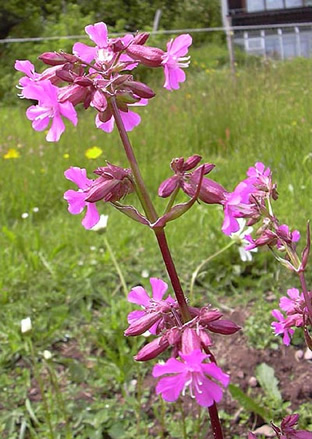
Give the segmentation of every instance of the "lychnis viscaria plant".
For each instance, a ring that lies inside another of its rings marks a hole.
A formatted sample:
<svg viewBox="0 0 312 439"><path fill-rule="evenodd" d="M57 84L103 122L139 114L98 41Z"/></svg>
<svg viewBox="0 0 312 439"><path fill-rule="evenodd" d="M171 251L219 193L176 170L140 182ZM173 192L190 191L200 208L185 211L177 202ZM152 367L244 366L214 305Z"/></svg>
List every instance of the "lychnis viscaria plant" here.
<svg viewBox="0 0 312 439"><path fill-rule="evenodd" d="M72 53L48 52L41 54L39 58L50 67L38 74L29 60L16 61L15 68L25 74L20 80L21 97L37 101L37 104L29 107L26 114L36 131L48 130L46 141L58 141L65 128L63 117L76 125L78 120L75 108L78 104L95 112L95 127L110 133L116 125L128 162L124 169L109 162L94 170L95 178L88 178L86 169L71 167L65 173L65 177L77 186L78 190L70 189L64 194L70 214L79 214L86 209L82 224L87 229L92 229L99 221L98 203L107 203L132 219L151 229L155 235L169 276L174 295L165 296L169 285L159 278L150 278L151 295L141 286L134 286L127 299L141 308L128 314L128 326L125 336L138 336L148 331L156 337L137 353L135 360L142 361L152 360L168 349L172 352L169 360L153 367L152 376L159 378L155 391L167 401L175 401L188 390L199 405L208 408L214 439L222 439L223 435L216 404L221 401L224 389L229 383L230 377L218 366L212 351L214 333L232 335L240 329L233 321L224 318L221 312L208 304L200 308L192 306L186 298L167 243L165 227L168 222L175 220L188 211L196 201L223 206L224 211L223 232L230 236L240 230L239 218L245 218L248 226L260 223L256 238L245 236L248 241L247 251L267 244L280 262L300 277L302 294L295 288L288 290L288 297L282 297L280 305L287 318L278 309L272 312L278 321L272 324L276 334L283 334L284 344L289 344L294 327L303 326L307 342L311 347L311 340L308 330L312 322L311 294L306 285L304 274L307 265L310 247L310 233L308 228L306 245L300 258L296 251L296 244L300 237L299 232L293 231L274 216L272 202L277 199L277 192L270 169L259 162L248 170L247 177L231 192L207 176L215 166L210 163L200 164L202 157L196 154L186 158L174 158L170 164L173 174L159 185L158 196L169 199L162 215L157 213L142 177L138 163L127 133L140 123L141 117L133 110L137 106L147 105L155 94L149 86L134 79L135 68L140 65L163 69L165 78L164 86L168 91L176 90L186 78L184 70L189 64L188 49L192 42L192 37L186 33L168 42L166 51L147 45L148 34L144 33L109 39L105 23L97 23L86 27L86 32L93 42L91 46L78 42L74 44ZM281 429L273 426L278 437L299 437L288 421L283 420ZM131 205L125 204L124 200L131 191L136 194L141 204L141 212ZM189 199L177 205L175 201L179 191L183 191ZM312 434L305 431L301 438L312 439Z"/></svg>

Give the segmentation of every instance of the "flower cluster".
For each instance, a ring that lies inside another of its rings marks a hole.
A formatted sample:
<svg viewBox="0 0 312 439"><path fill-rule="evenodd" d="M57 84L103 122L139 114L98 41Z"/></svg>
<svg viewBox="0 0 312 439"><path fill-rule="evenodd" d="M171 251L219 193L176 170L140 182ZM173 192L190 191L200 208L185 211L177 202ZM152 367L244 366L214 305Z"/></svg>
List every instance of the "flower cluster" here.
<svg viewBox="0 0 312 439"><path fill-rule="evenodd" d="M130 170L121 168L107 162L107 167L100 167L93 172L99 176L95 181L86 177L86 169L82 169L77 167L72 167L65 171L64 175L69 180L75 183L78 187L78 191L72 190L65 191L64 197L69 206L68 209L71 214L80 214L86 207L86 214L82 222L83 226L87 229L91 229L99 222L100 218L95 202L99 201L112 202L119 200L129 193L133 191L133 187Z"/></svg>
<svg viewBox="0 0 312 439"><path fill-rule="evenodd" d="M207 307L190 309L192 319L184 324L180 313L178 303L170 295L164 299L168 286L162 279L151 278L152 295L151 299L143 287L139 286L133 288L128 295L128 301L141 306L141 310L131 312L128 316L129 326L125 332L125 336L134 336L143 334L147 331L157 337L143 347L134 358L138 361L147 361L153 359L170 347L172 348L172 357L164 364L157 364L153 370L153 377L167 376L160 378L156 388L156 393L161 393L164 399L168 401L174 401L189 387L191 396L195 398L199 405L208 407L222 399L222 390L219 384L215 383L211 378L218 381L225 387L229 384L229 376L223 372L214 362L209 349L213 344L210 333L217 333L228 335L237 332L240 328L230 320L222 319L222 315L218 310Z"/></svg>
<svg viewBox="0 0 312 439"><path fill-rule="evenodd" d="M275 434L278 439L312 439L312 433L304 430L297 430L294 428L297 424L299 419L299 414L292 414L287 416L282 420L280 428L273 423L271 423L273 430ZM248 433L248 439L257 439L257 436L253 433Z"/></svg>
<svg viewBox="0 0 312 439"><path fill-rule="evenodd" d="M32 121L33 128L37 131L45 130L52 119L51 126L46 137L46 141L58 141L65 128L63 118L68 118L75 126L78 120L76 111L74 107L78 104L82 104L84 108L93 107L96 111L95 125L108 133L113 130L115 120L112 102L114 98L121 118L128 132L140 123L140 116L129 109L135 106L146 105L155 94L146 84L134 80L133 76L130 72L140 64L152 67L163 67L165 76L165 82L164 87L169 90L178 89L181 82L185 81L185 74L183 69L189 66L189 57L185 57L192 42L192 38L187 34L181 35L168 43L166 51L153 47L144 46L149 36L146 32L135 35L128 34L123 37L109 39L106 25L102 21L93 25L86 26L85 31L95 45L91 46L78 42L74 44L72 54L61 52L45 52L38 58L50 67L41 73L37 73L32 63L28 60L16 61L15 68L26 75L19 80L22 98L38 101L37 105L30 106L26 113L27 118Z"/></svg>
<svg viewBox="0 0 312 439"><path fill-rule="evenodd" d="M286 318L279 309L274 309L272 312L273 317L278 321L272 323L272 327L274 330L275 335L283 335L283 343L288 346L291 340L291 336L295 333L293 328L298 327L304 327L305 322L308 318L308 311L303 293L300 293L298 289L294 288L286 290L288 297L284 296L280 299L279 305L282 311L286 312ZM312 296L311 292L309 292L309 297L311 301Z"/></svg>

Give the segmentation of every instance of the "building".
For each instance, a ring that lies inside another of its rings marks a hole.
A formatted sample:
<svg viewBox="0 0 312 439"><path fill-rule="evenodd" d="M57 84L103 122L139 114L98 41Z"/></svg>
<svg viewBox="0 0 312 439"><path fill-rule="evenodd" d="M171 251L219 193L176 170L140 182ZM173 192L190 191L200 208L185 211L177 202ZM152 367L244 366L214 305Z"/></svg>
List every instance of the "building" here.
<svg viewBox="0 0 312 439"><path fill-rule="evenodd" d="M235 32L234 42L242 47L249 53L284 59L297 56L312 57L312 0L227 0L228 4L228 13L233 27L242 26L248 26L249 28L243 31Z"/></svg>

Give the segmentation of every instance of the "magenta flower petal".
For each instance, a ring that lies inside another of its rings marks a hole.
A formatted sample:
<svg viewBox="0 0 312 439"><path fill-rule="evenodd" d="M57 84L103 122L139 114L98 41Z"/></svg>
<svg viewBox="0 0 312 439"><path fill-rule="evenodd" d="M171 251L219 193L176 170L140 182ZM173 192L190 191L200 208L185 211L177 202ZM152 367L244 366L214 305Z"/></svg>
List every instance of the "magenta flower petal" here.
<svg viewBox="0 0 312 439"><path fill-rule="evenodd" d="M132 303L146 307L148 307L150 303L150 298L144 288L140 286L137 286L132 289L128 295L128 301Z"/></svg>
<svg viewBox="0 0 312 439"><path fill-rule="evenodd" d="M86 203L86 207L87 209L86 214L83 220L82 219L82 224L86 229L90 229L96 225L99 221L100 220L100 216L95 203Z"/></svg>
<svg viewBox="0 0 312 439"><path fill-rule="evenodd" d="M42 118L34 119L32 122L32 127L33 127L35 131L40 131L38 132L45 130L48 126L51 119L47 116Z"/></svg>
<svg viewBox="0 0 312 439"><path fill-rule="evenodd" d="M48 124L50 120L50 110L45 107L42 107L38 105L34 106L30 106L26 111L26 116L29 120L33 121L37 121L39 126L40 126L40 120L45 119L49 120L48 121L44 129L45 129ZM39 128L38 131L40 131Z"/></svg>
<svg viewBox="0 0 312 439"><path fill-rule="evenodd" d="M40 74L35 73L35 68L33 64L28 60L16 60L15 65L15 69L24 73L30 78L35 79Z"/></svg>
<svg viewBox="0 0 312 439"><path fill-rule="evenodd" d="M89 35L90 39L94 41L96 45L100 47L100 48L104 48L108 46L108 41L107 34L108 36L107 27L104 22L100 22L93 25L89 25L85 27L85 32Z"/></svg>
<svg viewBox="0 0 312 439"><path fill-rule="evenodd" d="M46 137L46 140L52 142L57 142L60 138L61 134L65 131L65 125L60 115L55 115L52 121L51 127Z"/></svg>
<svg viewBox="0 0 312 439"><path fill-rule="evenodd" d="M120 111L120 115L125 127L126 131L132 131L134 127L135 127L140 124L141 120L141 118L138 114L131 111L126 112Z"/></svg>
<svg viewBox="0 0 312 439"><path fill-rule="evenodd" d="M164 377L160 379L156 387L156 394L162 394L163 399L169 402L172 402L177 400L184 387L185 382L185 378L182 373L181 375Z"/></svg>
<svg viewBox="0 0 312 439"><path fill-rule="evenodd" d="M180 82L184 82L186 78L186 76L183 70L179 68L175 68L169 67L166 64L164 67L165 79L164 88L165 88L170 91L179 89L179 84Z"/></svg>
<svg viewBox="0 0 312 439"><path fill-rule="evenodd" d="M73 190L69 190L64 193L64 198L68 203L68 211L72 214L76 215L81 213L85 207L86 203L85 202L85 194L82 192L77 191Z"/></svg>
<svg viewBox="0 0 312 439"><path fill-rule="evenodd" d="M158 377L167 374L175 374L184 372L186 369L185 364L179 361L174 358L170 358L165 364L156 364L153 369L152 373L153 377Z"/></svg>
<svg viewBox="0 0 312 439"><path fill-rule="evenodd" d="M227 387L230 381L230 376L222 371L216 364L212 363L205 363L201 365L203 370L206 374L211 376L218 381L220 381L224 387Z"/></svg>
<svg viewBox="0 0 312 439"><path fill-rule="evenodd" d="M113 115L107 122L102 122L100 119L98 114L97 113L95 120L95 121L97 128L101 129L106 132L109 133L113 131L114 125L114 119Z"/></svg>
<svg viewBox="0 0 312 439"><path fill-rule="evenodd" d="M224 209L224 219L222 227L222 231L227 235L229 235L238 231L240 227L238 222L235 218L233 214L233 209L232 211L231 206L226 205Z"/></svg>
<svg viewBox="0 0 312 439"><path fill-rule="evenodd" d="M184 56L187 54L189 46L192 44L192 37L188 34L183 34L181 35L180 35L171 42L167 42L167 51L171 54L177 56Z"/></svg>
<svg viewBox="0 0 312 439"><path fill-rule="evenodd" d="M160 279L156 278L150 278L150 282L152 287L152 296L154 300L158 301L162 300L162 299L166 292L168 288L168 287L167 283Z"/></svg>
<svg viewBox="0 0 312 439"><path fill-rule="evenodd" d="M76 126L78 121L77 114L72 103L69 101L65 101L67 102L61 103L59 104L60 114L72 122L73 125Z"/></svg>
<svg viewBox="0 0 312 439"><path fill-rule="evenodd" d="M91 180L88 179L86 175L86 169L84 169L77 167L71 167L64 172L65 178L73 182L77 185L79 189L86 189L91 184Z"/></svg>
<svg viewBox="0 0 312 439"><path fill-rule="evenodd" d="M83 61L90 63L94 60L96 56L97 50L95 47L91 47L83 43L78 42L74 44L73 49L73 54L80 58Z"/></svg>
<svg viewBox="0 0 312 439"><path fill-rule="evenodd" d="M199 405L203 407L209 407L215 403L213 402L220 402L223 396L223 392L220 386L215 383L204 376L201 376L200 380L203 388L198 391L196 385L194 391L196 400Z"/></svg>

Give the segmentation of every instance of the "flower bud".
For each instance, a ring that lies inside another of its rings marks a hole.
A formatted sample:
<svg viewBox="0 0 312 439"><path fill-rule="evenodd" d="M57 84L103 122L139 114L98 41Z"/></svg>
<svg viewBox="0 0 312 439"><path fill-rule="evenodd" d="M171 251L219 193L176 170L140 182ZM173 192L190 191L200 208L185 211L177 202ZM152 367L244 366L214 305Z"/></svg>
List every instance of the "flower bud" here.
<svg viewBox="0 0 312 439"><path fill-rule="evenodd" d="M170 329L167 332L167 336L169 344L172 346L179 344L181 340L181 334L182 336L181 330L175 327Z"/></svg>
<svg viewBox="0 0 312 439"><path fill-rule="evenodd" d="M217 333L225 335L230 335L235 333L242 328L240 328L240 327L230 320L217 320L219 321L214 321L208 324L207 327L211 332Z"/></svg>
<svg viewBox="0 0 312 439"><path fill-rule="evenodd" d="M178 186L180 181L180 177L177 175L173 175L175 176L170 177L161 183L158 190L158 195L163 198L166 198L171 195Z"/></svg>
<svg viewBox="0 0 312 439"><path fill-rule="evenodd" d="M191 328L185 328L182 335L182 351L184 354L188 354L192 353L195 349L200 349L201 341L195 330Z"/></svg>
<svg viewBox="0 0 312 439"><path fill-rule="evenodd" d="M167 339L167 337L163 336L158 338L157 338L143 347L137 354L134 358L137 361L147 361L152 359L156 357L163 352L169 347L169 343Z"/></svg>
<svg viewBox="0 0 312 439"><path fill-rule="evenodd" d="M186 160L185 161L183 167L184 172L188 171L194 168L198 165L202 158L202 157L196 154L195 154L191 156Z"/></svg>
<svg viewBox="0 0 312 439"><path fill-rule="evenodd" d="M72 83L73 81L73 75L70 71L63 69L58 69L56 72L56 76L63 81Z"/></svg>
<svg viewBox="0 0 312 439"><path fill-rule="evenodd" d="M204 309L200 314L199 320L202 325L204 325L208 324L213 321L217 320L221 318L223 314L217 310L210 310Z"/></svg>
<svg viewBox="0 0 312 439"><path fill-rule="evenodd" d="M155 94L152 89L145 84L141 82L135 81L129 81L124 85L128 88L136 95L142 98L144 98L148 99L152 98L156 95Z"/></svg>
<svg viewBox="0 0 312 439"><path fill-rule="evenodd" d="M45 63L45 64L55 66L64 64L68 62L74 63L74 62L78 61L78 59L75 55L67 54L60 52L45 52L39 56L39 59Z"/></svg>
<svg viewBox="0 0 312 439"><path fill-rule="evenodd" d="M143 45L148 39L150 35L149 33L145 32L143 33L139 33L135 36L133 40L133 44L139 45Z"/></svg>
<svg viewBox="0 0 312 439"><path fill-rule="evenodd" d="M124 335L127 336L135 336L140 335L147 331L149 329L159 320L160 316L161 315L157 312L152 312L146 314L137 320L130 324L130 326L125 330Z"/></svg>
<svg viewBox="0 0 312 439"><path fill-rule="evenodd" d="M126 49L126 53L133 59L148 67L160 67L163 59L164 52L160 49L153 47L147 47L137 44L132 44Z"/></svg>
<svg viewBox="0 0 312 439"><path fill-rule="evenodd" d="M201 346L202 344L203 348L209 347L213 345L213 343L211 339L206 331L207 330L200 329L199 331L199 335L201 342Z"/></svg>

